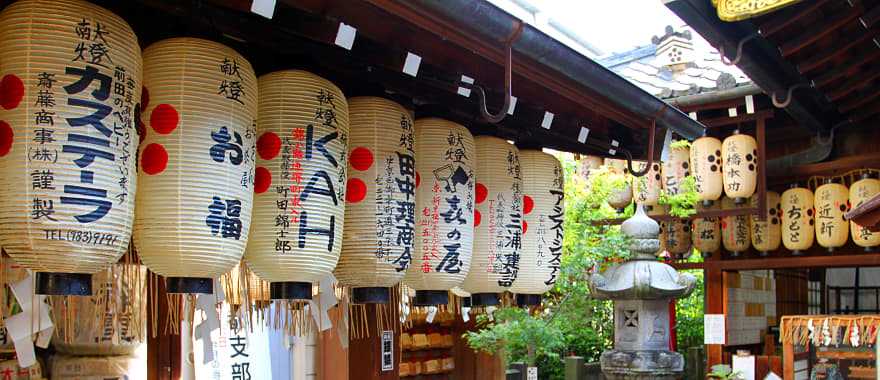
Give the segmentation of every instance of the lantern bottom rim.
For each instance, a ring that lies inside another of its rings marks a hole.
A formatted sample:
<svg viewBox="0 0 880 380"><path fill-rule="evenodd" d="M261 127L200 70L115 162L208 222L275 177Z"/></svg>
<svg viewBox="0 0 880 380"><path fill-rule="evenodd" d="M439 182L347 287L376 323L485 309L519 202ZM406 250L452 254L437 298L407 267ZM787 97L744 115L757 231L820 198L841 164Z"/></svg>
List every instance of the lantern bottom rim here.
<svg viewBox="0 0 880 380"><path fill-rule="evenodd" d="M710 207L714 205L715 201L713 200L702 200L701 203L702 206L705 207Z"/></svg>
<svg viewBox="0 0 880 380"><path fill-rule="evenodd" d="M516 294L516 302L518 306L536 306L541 304L542 300L542 295L538 294Z"/></svg>
<svg viewBox="0 0 880 380"><path fill-rule="evenodd" d="M213 281L211 278L189 277L166 277L166 289L167 293L176 294L214 294Z"/></svg>
<svg viewBox="0 0 880 380"><path fill-rule="evenodd" d="M472 302L470 297L461 297L462 308L463 307L468 307L468 308L472 307Z"/></svg>
<svg viewBox="0 0 880 380"><path fill-rule="evenodd" d="M35 293L39 295L79 296L92 296L92 275L83 273L36 272L36 276Z"/></svg>
<svg viewBox="0 0 880 380"><path fill-rule="evenodd" d="M312 284L309 282L270 282L270 298L274 300L276 299L281 300L312 300Z"/></svg>
<svg viewBox="0 0 880 380"><path fill-rule="evenodd" d="M500 304L500 299L498 293L475 293L471 295L471 302L473 307L488 306L496 306Z"/></svg>
<svg viewBox="0 0 880 380"><path fill-rule="evenodd" d="M388 304L390 301L390 290L386 287L358 287L352 289L352 295L351 299L353 304Z"/></svg>
<svg viewBox="0 0 880 380"><path fill-rule="evenodd" d="M791 253L792 256L802 256L803 254L804 253L800 250L792 250Z"/></svg>
<svg viewBox="0 0 880 380"><path fill-rule="evenodd" d="M417 290L413 302L413 306L427 306L444 305L449 303L448 291L442 290Z"/></svg>
<svg viewBox="0 0 880 380"><path fill-rule="evenodd" d="M747 197L735 197L734 200L734 204L738 205L742 205L747 203L749 200L749 198Z"/></svg>

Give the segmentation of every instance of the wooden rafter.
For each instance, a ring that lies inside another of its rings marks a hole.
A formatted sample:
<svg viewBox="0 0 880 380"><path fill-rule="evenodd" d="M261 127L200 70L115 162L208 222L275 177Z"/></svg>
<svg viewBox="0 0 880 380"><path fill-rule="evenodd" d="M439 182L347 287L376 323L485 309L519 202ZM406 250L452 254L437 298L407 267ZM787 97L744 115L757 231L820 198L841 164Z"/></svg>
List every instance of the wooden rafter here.
<svg viewBox="0 0 880 380"><path fill-rule="evenodd" d="M813 28L816 32L799 34L797 38L795 38L781 46L780 50L783 57L787 57L794 54L817 41L841 28L861 16L864 10L862 4L856 4L850 9L843 13L835 15L822 25Z"/></svg>
<svg viewBox="0 0 880 380"><path fill-rule="evenodd" d="M867 63L872 62L880 58L880 48L872 48L849 60L843 65L832 69L814 79L814 82L817 87L825 87L837 80L843 78L859 69L859 68Z"/></svg>
<svg viewBox="0 0 880 380"><path fill-rule="evenodd" d="M824 51L816 52L809 58L797 64L797 70L803 74L811 72L823 65L839 57L855 47L864 43L870 41L880 33L880 29L876 28L872 28L842 46L832 46Z"/></svg>

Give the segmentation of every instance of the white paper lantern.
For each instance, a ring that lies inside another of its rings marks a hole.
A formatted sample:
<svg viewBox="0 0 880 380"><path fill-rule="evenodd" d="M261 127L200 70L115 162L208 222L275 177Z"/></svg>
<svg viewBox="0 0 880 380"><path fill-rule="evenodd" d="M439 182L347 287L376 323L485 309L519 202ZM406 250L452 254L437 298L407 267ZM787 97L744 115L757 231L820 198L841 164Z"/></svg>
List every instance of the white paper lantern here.
<svg viewBox="0 0 880 380"><path fill-rule="evenodd" d="M766 194L766 204L767 208L764 221L759 220L755 215L750 216L750 223L752 245L762 256L766 256L772 251L778 249L781 244L781 219L782 209L780 196L777 192L769 191ZM754 195L751 199L751 207L758 207L758 197Z"/></svg>
<svg viewBox="0 0 880 380"><path fill-rule="evenodd" d="M470 293L473 305L498 304L497 294L509 289L518 276L522 233L522 180L518 149L501 138L486 136L475 137L476 154L475 223L474 251L471 268L461 288Z"/></svg>
<svg viewBox="0 0 880 380"><path fill-rule="evenodd" d="M135 160L138 144L135 124L137 104L140 100L142 71L141 53L134 31L124 20L107 10L84 1L74 0L42 1L24 0L7 6L0 14L0 245L20 264L37 272L36 293L91 295L91 274L104 269L116 262L129 246L137 181Z"/></svg>
<svg viewBox="0 0 880 380"><path fill-rule="evenodd" d="M342 245L345 203L346 199L365 195L365 188L345 188L349 131L349 115L347 101L340 89L330 82L307 71L277 71L259 78L260 89L257 168L255 186L254 229L244 258L248 265L260 278L271 282L272 299L310 299L312 294L312 284L329 277L337 263Z"/></svg>
<svg viewBox="0 0 880 380"><path fill-rule="evenodd" d="M782 215L782 242L786 249L791 250L793 255L798 255L812 246L815 237L814 230L814 215L813 202L814 194L808 189L795 187L784 191L781 197Z"/></svg>
<svg viewBox="0 0 880 380"><path fill-rule="evenodd" d="M522 150L519 155L523 184L523 217L522 248L519 262L520 266L517 280L509 290L517 295L517 304L522 306L540 304L541 294L551 289L556 281L561 264L564 214L564 173L561 165L556 157L538 150Z"/></svg>
<svg viewBox="0 0 880 380"><path fill-rule="evenodd" d="M722 230L722 242L725 249L731 253L731 256L736 257L746 251L750 248L751 236L750 232L749 219L749 215L736 215L723 217L721 222ZM738 208L734 199L725 197L721 202L723 210L730 210Z"/></svg>
<svg viewBox="0 0 880 380"><path fill-rule="evenodd" d="M169 293L213 292L213 280L234 267L240 260L247 242L253 204L256 131L255 127L258 93L256 77L248 61L232 49L215 42L192 38L172 38L155 43L144 50L144 83L150 99L143 112L146 134L140 151L139 188L134 236L140 258L151 271L166 277Z"/></svg>
<svg viewBox="0 0 880 380"><path fill-rule="evenodd" d="M816 189L814 200L815 216L815 230L817 243L831 251L846 244L850 231L849 221L844 218L844 214L849 210L849 201L848 199L849 191L847 187L841 184L835 183L826 183Z"/></svg>
<svg viewBox="0 0 880 380"><path fill-rule="evenodd" d="M853 183L850 188L849 198L852 207L857 208L880 193L880 180L864 176L863 178ZM868 250L879 245L880 245L880 233L870 231L868 228L859 225L853 221L850 222L852 237L855 244Z"/></svg>
<svg viewBox="0 0 880 380"><path fill-rule="evenodd" d="M633 198L636 203L646 206L646 210L651 210L658 204L662 181L661 174L661 164L658 162L653 162L645 175L640 177L632 177ZM646 162L633 163L638 171L644 170L647 165Z"/></svg>
<svg viewBox="0 0 880 380"><path fill-rule="evenodd" d="M723 163L722 167L724 191L727 197L732 198L736 204L745 204L755 191L757 182L757 169L758 159L757 144L754 138L745 134L741 134L737 132L723 140L722 147Z"/></svg>
<svg viewBox="0 0 880 380"><path fill-rule="evenodd" d="M719 199L723 192L722 163L722 142L716 138L705 136L694 141L690 148L690 165L694 175L698 196L701 201L708 205Z"/></svg>
<svg viewBox="0 0 880 380"><path fill-rule="evenodd" d="M343 244L340 258L334 273L340 284L352 288L352 302L357 303L387 303L391 300L389 288L400 282L411 262L415 237L416 177L415 144L412 119L408 111L400 105L389 100L375 97L357 97L349 100L350 127L347 196L346 202L345 223L348 227L343 231Z"/></svg>
<svg viewBox="0 0 880 380"><path fill-rule="evenodd" d="M415 291L413 302L415 306L442 305L448 304L448 291L462 283L471 267L474 239L474 197L476 153L473 136L465 127L447 120L432 118L415 120L416 172L417 187L416 200L416 238L411 263L403 282Z"/></svg>
<svg viewBox="0 0 880 380"><path fill-rule="evenodd" d="M667 193L673 195L678 194L681 190L680 186L686 177L690 175L690 168L689 159L690 155L688 146L677 146L669 150L669 157L661 166L662 187Z"/></svg>
<svg viewBox="0 0 880 380"><path fill-rule="evenodd" d="M604 165L608 168L611 174L611 179L616 182L620 179L624 184L621 188L615 189L610 193L607 202L610 206L621 212L633 201L633 194L631 177L625 160L615 159L605 159Z"/></svg>
<svg viewBox="0 0 880 380"><path fill-rule="evenodd" d="M696 218L693 220L692 235L692 240L694 247L701 252L704 257L709 257L711 254L719 251L722 243L720 218L716 217L709 217L705 218ZM698 205L696 210L699 211L717 210L721 208L717 202L710 206Z"/></svg>

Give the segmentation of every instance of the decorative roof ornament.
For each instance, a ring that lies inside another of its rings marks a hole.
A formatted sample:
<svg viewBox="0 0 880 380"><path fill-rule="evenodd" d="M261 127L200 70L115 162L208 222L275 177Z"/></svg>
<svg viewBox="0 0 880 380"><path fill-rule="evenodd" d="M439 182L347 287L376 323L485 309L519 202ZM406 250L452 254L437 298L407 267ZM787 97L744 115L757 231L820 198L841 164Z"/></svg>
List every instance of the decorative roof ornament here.
<svg viewBox="0 0 880 380"><path fill-rule="evenodd" d="M712 4L716 7L719 19L728 22L738 21L755 17L772 12L784 7L800 2L802 0L712 0Z"/></svg>

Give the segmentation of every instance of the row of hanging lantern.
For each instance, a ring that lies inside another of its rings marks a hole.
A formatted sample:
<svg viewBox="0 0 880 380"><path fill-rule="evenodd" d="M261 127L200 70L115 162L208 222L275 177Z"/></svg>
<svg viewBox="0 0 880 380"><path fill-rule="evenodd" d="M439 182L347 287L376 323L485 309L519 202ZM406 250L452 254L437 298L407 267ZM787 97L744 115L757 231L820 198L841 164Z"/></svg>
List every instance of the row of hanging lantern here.
<svg viewBox="0 0 880 380"><path fill-rule="evenodd" d="M235 50L215 42L192 38L173 38L153 43L141 53L134 32L121 18L102 8L79 0L44 2L24 0L7 7L0 16L0 53L0 174L3 192L0 203L0 243L16 261L38 272L38 292L49 294L90 294L89 275L116 262L133 239L143 264L166 279L169 293L212 293L215 280L241 262L269 285L270 299L311 299L313 285L334 273L342 286L352 288L353 302L388 302L389 288L402 281L417 290L415 304L445 304L447 291L458 285L474 296L474 305L498 303L497 294L509 290L522 294L522 303L531 304L555 282L561 253L564 178L558 159L539 151L522 151L500 138L472 136L465 127L442 119L413 120L411 111L387 99L368 97L347 99L337 85L306 71L286 70L257 77L250 63Z"/></svg>

